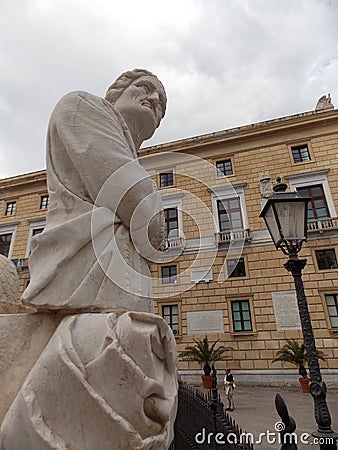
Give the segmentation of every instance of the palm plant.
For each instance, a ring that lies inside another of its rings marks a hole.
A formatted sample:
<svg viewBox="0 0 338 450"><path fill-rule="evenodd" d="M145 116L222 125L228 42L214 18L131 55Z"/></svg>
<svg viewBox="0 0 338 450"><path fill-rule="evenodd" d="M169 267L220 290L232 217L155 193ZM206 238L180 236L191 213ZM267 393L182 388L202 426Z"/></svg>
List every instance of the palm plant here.
<svg viewBox="0 0 338 450"><path fill-rule="evenodd" d="M211 372L211 368L210 364L217 361L224 361L226 358L225 353L233 348L227 346L221 345L216 348L216 346L220 340L216 340L214 343L209 342L208 338L206 335L203 340L198 339L194 339L195 346L187 346L183 352L181 352L179 356L189 361L195 361L202 365L205 375L209 376Z"/></svg>
<svg viewBox="0 0 338 450"><path fill-rule="evenodd" d="M307 360L306 352L304 342L300 345L296 340L292 339L288 339L286 344L277 352L277 357L271 362L281 361L290 363L298 368L299 375L303 378L307 378L307 372L306 368ZM317 357L325 362L324 354L321 350L317 350Z"/></svg>

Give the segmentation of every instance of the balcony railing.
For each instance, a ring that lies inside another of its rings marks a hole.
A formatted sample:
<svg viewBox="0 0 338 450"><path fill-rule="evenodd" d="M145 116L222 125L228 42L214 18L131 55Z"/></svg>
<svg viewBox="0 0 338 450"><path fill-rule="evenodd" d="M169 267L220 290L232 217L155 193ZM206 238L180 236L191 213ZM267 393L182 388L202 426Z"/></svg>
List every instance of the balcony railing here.
<svg viewBox="0 0 338 450"><path fill-rule="evenodd" d="M243 240L249 240L251 239L250 230L248 229L240 229L236 230L232 230L215 233L215 238L217 243L220 244L225 243L229 243L232 241Z"/></svg>
<svg viewBox="0 0 338 450"><path fill-rule="evenodd" d="M24 272L29 271L28 262L28 258L21 258L19 259L18 260L17 267L17 271L20 272Z"/></svg>
<svg viewBox="0 0 338 450"><path fill-rule="evenodd" d="M185 243L185 239L181 237L171 237L166 239L165 240L165 250L172 249L180 249L184 248Z"/></svg>
<svg viewBox="0 0 338 450"><path fill-rule="evenodd" d="M317 232L315 231L322 233L326 231L334 230L338 230L338 217L332 217L330 218L323 218L314 220L310 220L308 221L308 225L307 227L309 232Z"/></svg>

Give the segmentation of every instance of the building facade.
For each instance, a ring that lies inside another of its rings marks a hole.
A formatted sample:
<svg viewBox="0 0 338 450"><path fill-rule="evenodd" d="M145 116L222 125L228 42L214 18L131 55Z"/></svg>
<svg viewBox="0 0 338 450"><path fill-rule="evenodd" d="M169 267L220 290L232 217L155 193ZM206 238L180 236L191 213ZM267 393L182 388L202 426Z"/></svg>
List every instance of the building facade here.
<svg viewBox="0 0 338 450"><path fill-rule="evenodd" d="M287 258L274 247L263 222L259 216L262 206L271 193L272 184L278 176L288 184L289 190L311 197L308 210L308 241L303 247L300 257L308 259L303 277L317 348L325 352L326 360L320 363L327 381L338 385L338 123L338 110L330 107L141 149L139 159L157 184L163 200L166 232L166 249L151 265L155 302L155 312L163 316L172 328L176 338L178 351L193 343L193 339L208 336L211 341L218 339L227 347L231 347L225 363L217 363L217 369L224 369L227 363L243 381L291 382L299 377L287 367L272 361L287 339L302 340L293 279L283 266ZM23 291L29 280L27 261L29 254L31 237L43 230L48 203L45 172L41 171L0 180L0 251L16 263ZM179 370L182 376L192 380L201 374L201 369L194 363L179 360Z"/></svg>
<svg viewBox="0 0 338 450"><path fill-rule="evenodd" d="M30 244L32 236L43 231L46 220L45 218L48 207L48 195L46 183L46 171L39 171L0 180L0 253L12 260L17 267L20 281L20 292L22 293L29 281L28 260L30 249Z"/></svg>

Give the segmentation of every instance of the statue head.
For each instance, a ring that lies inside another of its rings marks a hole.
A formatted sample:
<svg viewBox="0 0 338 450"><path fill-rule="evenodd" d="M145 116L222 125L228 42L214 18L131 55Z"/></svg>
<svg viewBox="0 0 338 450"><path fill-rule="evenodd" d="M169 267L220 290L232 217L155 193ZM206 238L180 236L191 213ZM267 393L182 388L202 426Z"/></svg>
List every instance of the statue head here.
<svg viewBox="0 0 338 450"><path fill-rule="evenodd" d="M154 74L149 71L145 69L134 69L123 73L118 77L108 89L104 98L111 103L114 104L121 95L123 91L138 79L142 77L149 77L155 79L160 88L160 92L162 101L162 118L164 117L166 109L167 97L163 85L160 81Z"/></svg>
<svg viewBox="0 0 338 450"><path fill-rule="evenodd" d="M108 89L105 97L120 113L124 118L133 136L134 141L137 147L145 140L150 138L154 133L165 113L167 100L165 91L162 84L155 75L148 71L143 69L133 69L135 70L125 72L118 77L115 81Z"/></svg>

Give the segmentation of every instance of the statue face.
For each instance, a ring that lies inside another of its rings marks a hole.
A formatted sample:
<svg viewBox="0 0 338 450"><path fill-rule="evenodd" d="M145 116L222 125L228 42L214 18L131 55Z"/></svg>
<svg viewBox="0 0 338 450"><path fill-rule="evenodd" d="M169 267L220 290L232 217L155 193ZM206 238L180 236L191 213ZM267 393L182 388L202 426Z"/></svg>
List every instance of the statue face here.
<svg viewBox="0 0 338 450"><path fill-rule="evenodd" d="M135 122L142 132L142 140L149 139L153 134L160 123L166 103L165 91L156 78L149 76L142 76L131 83L122 93L119 98L115 101L114 105L119 111L129 124Z"/></svg>

